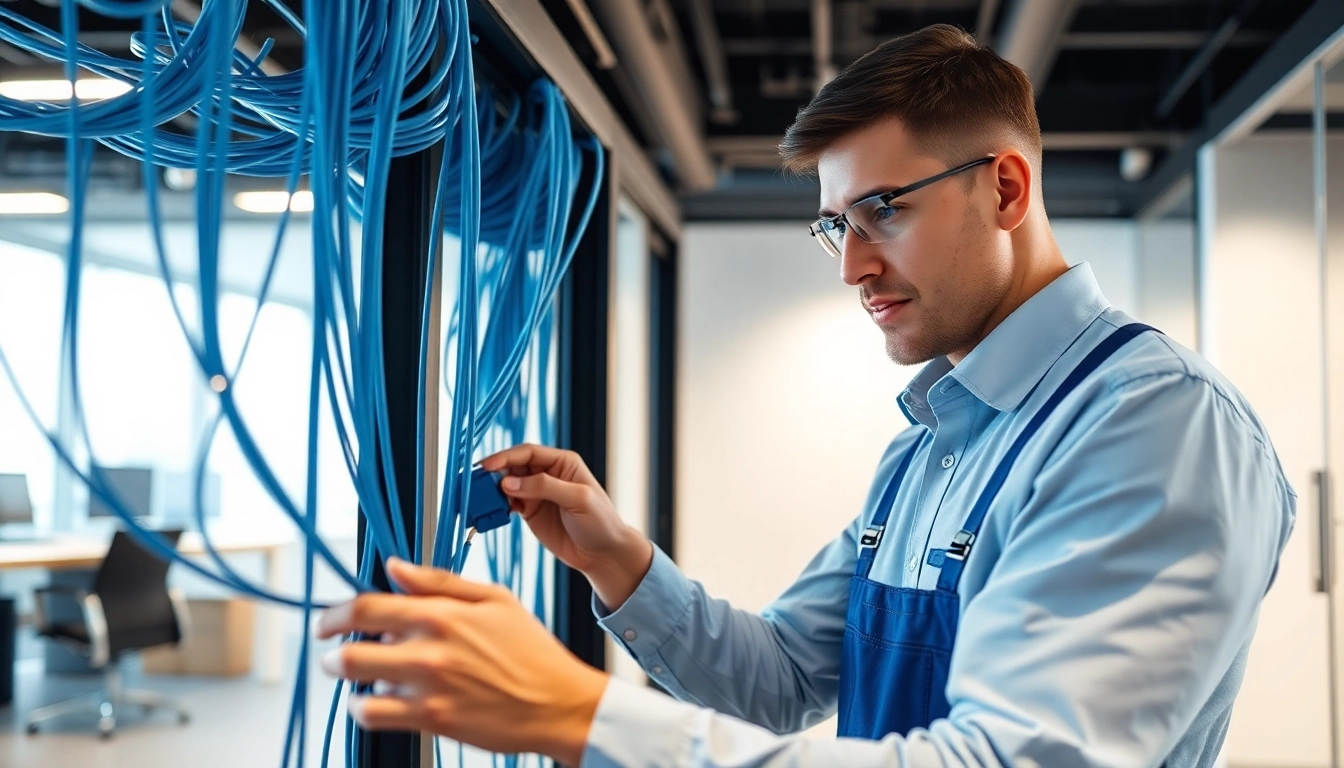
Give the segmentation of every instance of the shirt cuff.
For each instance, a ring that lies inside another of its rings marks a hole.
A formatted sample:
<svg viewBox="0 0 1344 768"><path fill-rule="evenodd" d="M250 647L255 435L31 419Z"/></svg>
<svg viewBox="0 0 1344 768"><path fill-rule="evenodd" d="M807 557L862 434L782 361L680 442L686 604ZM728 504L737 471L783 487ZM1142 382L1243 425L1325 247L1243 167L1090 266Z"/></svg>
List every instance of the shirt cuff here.
<svg viewBox="0 0 1344 768"><path fill-rule="evenodd" d="M594 613L600 626L629 651L634 658L642 663L653 656L684 622L689 611L694 589L691 582L662 550L655 545L653 561L647 573L632 595L616 611L609 611L594 595L592 603Z"/></svg>
<svg viewBox="0 0 1344 768"><path fill-rule="evenodd" d="M649 689L612 677L596 711L580 763L580 768L674 768L688 765L699 709Z"/></svg>

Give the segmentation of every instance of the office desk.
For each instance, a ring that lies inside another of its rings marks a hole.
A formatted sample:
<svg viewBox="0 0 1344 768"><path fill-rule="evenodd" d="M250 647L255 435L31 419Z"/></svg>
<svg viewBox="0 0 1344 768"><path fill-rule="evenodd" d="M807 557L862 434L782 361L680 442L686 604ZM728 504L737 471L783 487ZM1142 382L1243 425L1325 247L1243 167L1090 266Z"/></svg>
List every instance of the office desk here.
<svg viewBox="0 0 1344 768"><path fill-rule="evenodd" d="M16 542L0 542L0 570L21 568L55 570L96 568L107 552L111 535L58 535L38 541ZM211 533L211 541L219 552L228 554L258 552L263 553L266 584L272 592L282 591L283 572L282 559L284 547L294 543L292 536L276 533L257 533L242 531L221 531ZM282 622L285 609L263 605L260 615L259 630L263 636L262 651L258 666L261 679L269 683L281 682L283 666L283 639ZM178 552L189 555L205 555L199 532L187 531L182 534L178 544Z"/></svg>

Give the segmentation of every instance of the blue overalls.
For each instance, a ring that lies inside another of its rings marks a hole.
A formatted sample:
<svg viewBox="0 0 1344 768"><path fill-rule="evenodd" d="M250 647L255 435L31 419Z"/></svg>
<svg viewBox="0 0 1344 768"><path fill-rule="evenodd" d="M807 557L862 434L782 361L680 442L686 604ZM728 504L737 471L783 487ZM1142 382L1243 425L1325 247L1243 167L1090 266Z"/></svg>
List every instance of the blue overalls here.
<svg viewBox="0 0 1344 768"><path fill-rule="evenodd" d="M946 695L951 658L960 612L958 582L987 512L1022 450L1063 399L1116 350L1141 333L1154 329L1135 322L1114 331L1083 359L1026 425L996 468L960 530L946 550L931 551L930 564L941 569L935 590L899 588L874 582L868 577L900 485L923 440L916 441L903 457L885 489L871 523L862 535L860 555L850 589L841 665L838 735L879 740L892 733L903 734L948 716L951 708Z"/></svg>

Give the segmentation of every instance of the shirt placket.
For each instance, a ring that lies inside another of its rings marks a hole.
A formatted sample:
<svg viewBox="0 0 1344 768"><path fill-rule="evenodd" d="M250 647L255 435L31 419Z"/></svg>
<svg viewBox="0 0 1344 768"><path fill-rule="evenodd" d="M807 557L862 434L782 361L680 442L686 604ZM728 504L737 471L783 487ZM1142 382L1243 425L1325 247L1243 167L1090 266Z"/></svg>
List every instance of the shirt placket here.
<svg viewBox="0 0 1344 768"><path fill-rule="evenodd" d="M942 384L930 393L929 401L938 421L933 443L927 455L921 493L914 522L906 538L903 562L902 584L911 587L918 587L932 532L938 521L947 492L965 453L970 435L970 411L965 400L970 395L952 382Z"/></svg>

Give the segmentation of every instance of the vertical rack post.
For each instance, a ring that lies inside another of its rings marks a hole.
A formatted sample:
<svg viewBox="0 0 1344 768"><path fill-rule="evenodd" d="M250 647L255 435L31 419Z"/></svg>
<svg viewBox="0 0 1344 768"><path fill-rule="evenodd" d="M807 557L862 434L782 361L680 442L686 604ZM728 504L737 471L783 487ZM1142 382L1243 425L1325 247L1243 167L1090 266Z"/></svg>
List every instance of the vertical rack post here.
<svg viewBox="0 0 1344 768"><path fill-rule="evenodd" d="M593 180L601 186L594 213L563 283L560 298L560 343L558 389L558 435L560 446L580 453L599 484L605 486L607 472L609 360L610 264L617 211L609 170L606 178ZM578 658L599 669L606 669L606 641L591 612L592 588L583 576L557 561L555 565L555 634ZM586 179L579 189L589 188Z"/></svg>
<svg viewBox="0 0 1344 768"><path fill-rule="evenodd" d="M384 357L390 438L394 465L391 475L380 478L382 484L395 483L403 508L391 512L402 517L408 536L416 529L417 440L420 415L418 407L420 380L420 336L426 286L435 285L435 302L430 308L429 364L425 373L426 398L425 471L426 546L431 548L435 531L433 510L437 510L438 327L442 257L432 275L428 267L431 249L442 255L443 232L431 232L434 199L444 145L443 141L426 150L392 160L388 180L383 238L382 310ZM367 732L362 733L360 753L356 756L358 768L433 768L433 737L413 732ZM373 584L385 590L389 585L381 559L374 569ZM429 80L424 71L406 84L406 93L415 92ZM367 542L365 522L361 514L358 529L358 550L361 558ZM442 55L441 41L434 62Z"/></svg>

